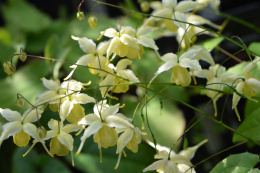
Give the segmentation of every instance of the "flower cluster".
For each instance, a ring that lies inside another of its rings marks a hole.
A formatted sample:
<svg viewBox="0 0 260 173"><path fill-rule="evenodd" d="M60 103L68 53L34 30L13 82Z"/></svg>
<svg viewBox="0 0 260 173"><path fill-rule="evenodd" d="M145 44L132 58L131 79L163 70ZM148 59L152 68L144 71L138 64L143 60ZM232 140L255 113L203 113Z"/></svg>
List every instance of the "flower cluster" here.
<svg viewBox="0 0 260 173"><path fill-rule="evenodd" d="M224 66L216 63L209 50L202 46L195 44L197 34L203 30L200 26L205 24L217 29L221 27L196 14L196 11L202 9L208 4L218 10L219 0L200 0L194 1L190 0L177 2L177 0L162 0L162 2L154 2L143 4L143 9L147 11L144 6L154 9L150 16L145 20L141 26L135 29L131 26L119 26L101 31L99 39L104 36L110 38L97 44L93 40L86 37L72 36L73 40L77 41L83 53L76 63L70 66L71 70L62 83L52 79L40 78L47 89L37 96L30 109L26 110L22 115L16 111L0 108L0 113L8 122L4 125L0 140L0 146L7 137L13 136L14 143L20 147L28 145L32 137L33 144L26 154L33 148L36 143L40 142L50 156L64 156L71 152L73 166L74 134L81 135L80 140L81 142L76 151L76 155L80 154L88 138L93 135L93 140L97 144L100 154L100 162L102 162L102 148L108 148L116 145L116 152L118 159L115 169L119 166L121 156L126 148L134 153L138 152L138 146L142 140L142 136L146 134L133 124L133 119L126 116L119 111L124 105L120 106L120 103L110 104L111 99L118 100L119 93L126 93L133 84L148 91L155 84L156 78L164 72L171 70L171 76L169 80L172 84L187 87L193 83L197 86L196 77L206 78L205 87L207 96L212 99L215 110L215 117L217 113L217 100L225 93L224 88L229 88L233 93L233 102L232 107L235 111L240 122L241 120L237 107L240 97L251 99L260 91L260 81L250 73L260 59L257 57L244 68L242 77L228 72ZM162 173L182 173L187 172L194 173L195 169L190 161L199 147L208 140L204 140L196 146L181 151L177 154L171 150L157 145L155 159L160 159L143 170L143 172L155 170ZM141 63L146 49L151 49L160 59L159 63L163 62L148 83L144 85L133 69L136 62ZM90 73L99 77L98 87L102 98L99 100L87 94L91 81L86 84L73 79L73 75L78 68L88 68ZM161 56L157 45L154 39L173 34L180 46L179 51L174 53L170 52ZM15 70L15 66L8 61L4 66L5 73L12 74ZM91 28L96 28L97 20L93 15L89 20ZM45 112L47 106L58 115L49 117ZM41 125L41 119L44 115L50 118L47 125ZM93 108L93 113L86 114L86 104ZM206 62L209 68L205 69L202 61ZM17 105L23 105L22 100L17 100ZM82 19L82 14L79 14L78 18ZM203 33L213 36L210 32ZM45 146L48 140L49 147ZM148 34L153 33L154 38ZM21 57L22 61L27 58Z"/></svg>

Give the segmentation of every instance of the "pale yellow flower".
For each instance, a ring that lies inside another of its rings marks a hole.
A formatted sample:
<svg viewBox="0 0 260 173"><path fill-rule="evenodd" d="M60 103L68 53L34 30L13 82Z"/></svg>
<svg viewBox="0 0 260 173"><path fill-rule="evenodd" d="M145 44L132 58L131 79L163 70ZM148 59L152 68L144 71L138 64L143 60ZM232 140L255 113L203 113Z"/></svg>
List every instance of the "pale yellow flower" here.
<svg viewBox="0 0 260 173"><path fill-rule="evenodd" d="M31 108L24 112L22 116L19 112L10 110L11 109L1 109L0 107L0 113L5 119L9 121L9 122L2 126L3 130L2 133L0 137L0 146L4 140L11 136L13 136L13 140L16 145L20 147L22 146L26 146L28 144L32 134L36 131L34 130L38 128L32 123L40 119L41 115L44 111L36 109L32 110Z"/></svg>
<svg viewBox="0 0 260 173"><path fill-rule="evenodd" d="M78 124L84 126L82 127L88 126L85 130L83 135L81 138L81 143L78 149L77 154L79 154L80 153L87 138L94 134L94 140L98 145L98 146L100 153L100 162L102 162L102 152L101 147L105 148L116 145L118 138L117 132L116 131L114 127L121 128L125 128L129 127L134 128L132 124L129 122L130 120L120 113L118 113L119 109L119 104L117 104L113 106L108 106L105 101L101 101L94 106L94 112L95 113L86 115L82 120L78 122Z"/></svg>

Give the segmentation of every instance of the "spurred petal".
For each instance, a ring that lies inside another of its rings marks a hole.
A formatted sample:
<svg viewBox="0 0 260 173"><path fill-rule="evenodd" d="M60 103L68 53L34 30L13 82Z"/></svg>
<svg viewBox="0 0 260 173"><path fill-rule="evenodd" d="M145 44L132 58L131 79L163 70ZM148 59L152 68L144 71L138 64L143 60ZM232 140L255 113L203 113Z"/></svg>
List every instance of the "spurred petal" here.
<svg viewBox="0 0 260 173"><path fill-rule="evenodd" d="M21 114L18 112L17 111L13 111L7 108L8 109L1 109L0 107L0 113L6 120L11 121L16 121L21 122Z"/></svg>
<svg viewBox="0 0 260 173"><path fill-rule="evenodd" d="M80 47L85 53L94 54L96 53L96 44L93 42L94 41L85 37L81 38L79 38L78 41Z"/></svg>

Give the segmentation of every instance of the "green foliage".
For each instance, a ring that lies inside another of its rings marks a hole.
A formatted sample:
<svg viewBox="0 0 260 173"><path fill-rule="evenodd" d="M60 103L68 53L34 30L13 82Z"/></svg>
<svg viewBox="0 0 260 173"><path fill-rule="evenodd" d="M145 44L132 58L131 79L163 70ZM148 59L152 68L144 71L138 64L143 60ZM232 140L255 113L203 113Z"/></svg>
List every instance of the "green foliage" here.
<svg viewBox="0 0 260 173"><path fill-rule="evenodd" d="M258 108L252 113L248 116L246 118L241 124L238 128L237 131L245 136L246 136L255 141L260 142L260 136L259 132L260 128L259 123L260 125L260 108ZM245 139L241 136L238 134L234 134L233 138L233 142L244 141Z"/></svg>
<svg viewBox="0 0 260 173"><path fill-rule="evenodd" d="M259 161L259 157L257 154L245 153L240 153L242 154L237 154L231 155L226 158L216 165L210 172L211 173L248 173Z"/></svg>
<svg viewBox="0 0 260 173"><path fill-rule="evenodd" d="M45 154L38 154L35 150L31 150L29 154L25 157L21 156L30 148L28 147L19 147L21 148L17 148L13 155L13 161L12 172L14 173L35 172L48 173L52 172L61 173L71 173L71 172L66 166L66 165L57 159L56 158L52 158Z"/></svg>

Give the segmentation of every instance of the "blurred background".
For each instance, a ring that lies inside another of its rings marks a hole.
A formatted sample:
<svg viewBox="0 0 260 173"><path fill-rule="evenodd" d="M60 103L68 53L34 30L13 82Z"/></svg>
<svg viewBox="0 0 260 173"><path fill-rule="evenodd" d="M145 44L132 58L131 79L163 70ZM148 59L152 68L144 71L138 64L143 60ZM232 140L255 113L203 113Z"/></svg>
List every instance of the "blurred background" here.
<svg viewBox="0 0 260 173"><path fill-rule="evenodd" d="M89 0L85 1L80 8L85 14L85 20L78 21L76 17L80 0L47 0L43 1L33 0L0 0L0 63L6 62L11 55L19 53L21 46L28 55L44 56L72 63L76 62L78 58L84 54L79 47L77 42L71 39L71 34L80 37L84 36L96 40L102 31L110 27L114 27L121 22L125 12L119 9L103 5L97 5L93 10L93 14L98 17L98 25L96 29L91 29L87 22L91 9L96 3ZM50 158L45 152L41 144L37 144L34 149L25 157L21 157L30 147L16 147L11 137L3 142L0 151L0 165L2 173L43 172L65 173L70 172L80 173L87 172L91 173L120 172L140 172L154 161L153 156L156 151L144 143L140 145L138 154L127 152L127 158L122 158L118 171L113 169L117 159L114 147L103 151L103 163L99 164L99 155L97 145L89 139L86 146L81 154L75 157L75 167L71 167L71 156ZM45 89L40 78L45 77L49 79L53 77L62 80L70 71L69 64L55 63L52 71L52 62L29 57L26 62L20 62L16 56L13 60L18 70L14 75L6 76L1 65L0 72L0 108L9 108L22 113L29 107L27 103L23 109L15 106L17 92L21 94L32 103L36 96ZM160 117L151 117L151 123L154 128L155 133L164 134L158 137L159 143L170 147L184 131L185 127L196 115L194 111L176 103L171 103L157 98L149 106L151 112L164 115ZM200 148L193 161L194 164L232 145L232 133L204 118L184 136L184 141L189 141L188 144L181 141L174 149L181 150L184 143L191 147L206 138L210 139L208 143ZM246 21L260 28L260 0L221 0L220 11ZM180 88L175 88L167 93L213 115L213 108L210 103L205 109L204 105L209 101L208 97L200 95L200 91L192 89L185 90ZM222 34L228 37L237 36L248 45L252 42L260 42L260 31L246 27L233 21L229 21ZM251 151L255 153L260 151L252 144L235 148L214 157L196 168L197 172L209 172L218 162L232 153ZM139 77L150 79L159 66L152 67L147 71L143 71L142 68L154 66L147 59L156 55L147 49L143 64L138 64L135 71ZM224 123L234 128L238 127L239 123L234 121L235 113L230 108L232 103L231 96L225 104L225 96L218 101L219 110L223 110L226 103ZM178 45L174 37L166 37L156 40L160 54L177 51ZM134 109L139 100L135 96L136 88L132 87L129 92L134 94L127 97L121 96L120 101L128 105L121 111L130 117L133 112L127 111ZM87 69L80 69L74 75L75 79L85 82L92 81L92 85L98 85L99 78L90 74ZM137 1L127 0L110 0L105 2L126 7L131 9L140 10ZM219 15L213 14L210 8L199 13L217 24L221 24L225 19ZM223 41L220 46L232 54L238 51L238 47L229 42ZM130 15L124 23L134 27L138 21L135 17ZM242 99L239 108L240 112L250 112L249 108L245 110L244 105L251 104ZM239 59L249 61L247 53L243 52L236 55ZM42 120L47 122L53 113L47 109ZM222 61L228 56L219 52L218 62ZM229 61L224 65L230 67L238 63L235 61ZM75 148L79 147L79 138L75 138ZM1 126L7 121L1 117L0 121ZM92 111L90 107L85 107L88 113ZM201 40L208 38L201 36ZM139 117L138 123L142 122ZM161 105L163 101L163 110Z"/></svg>

